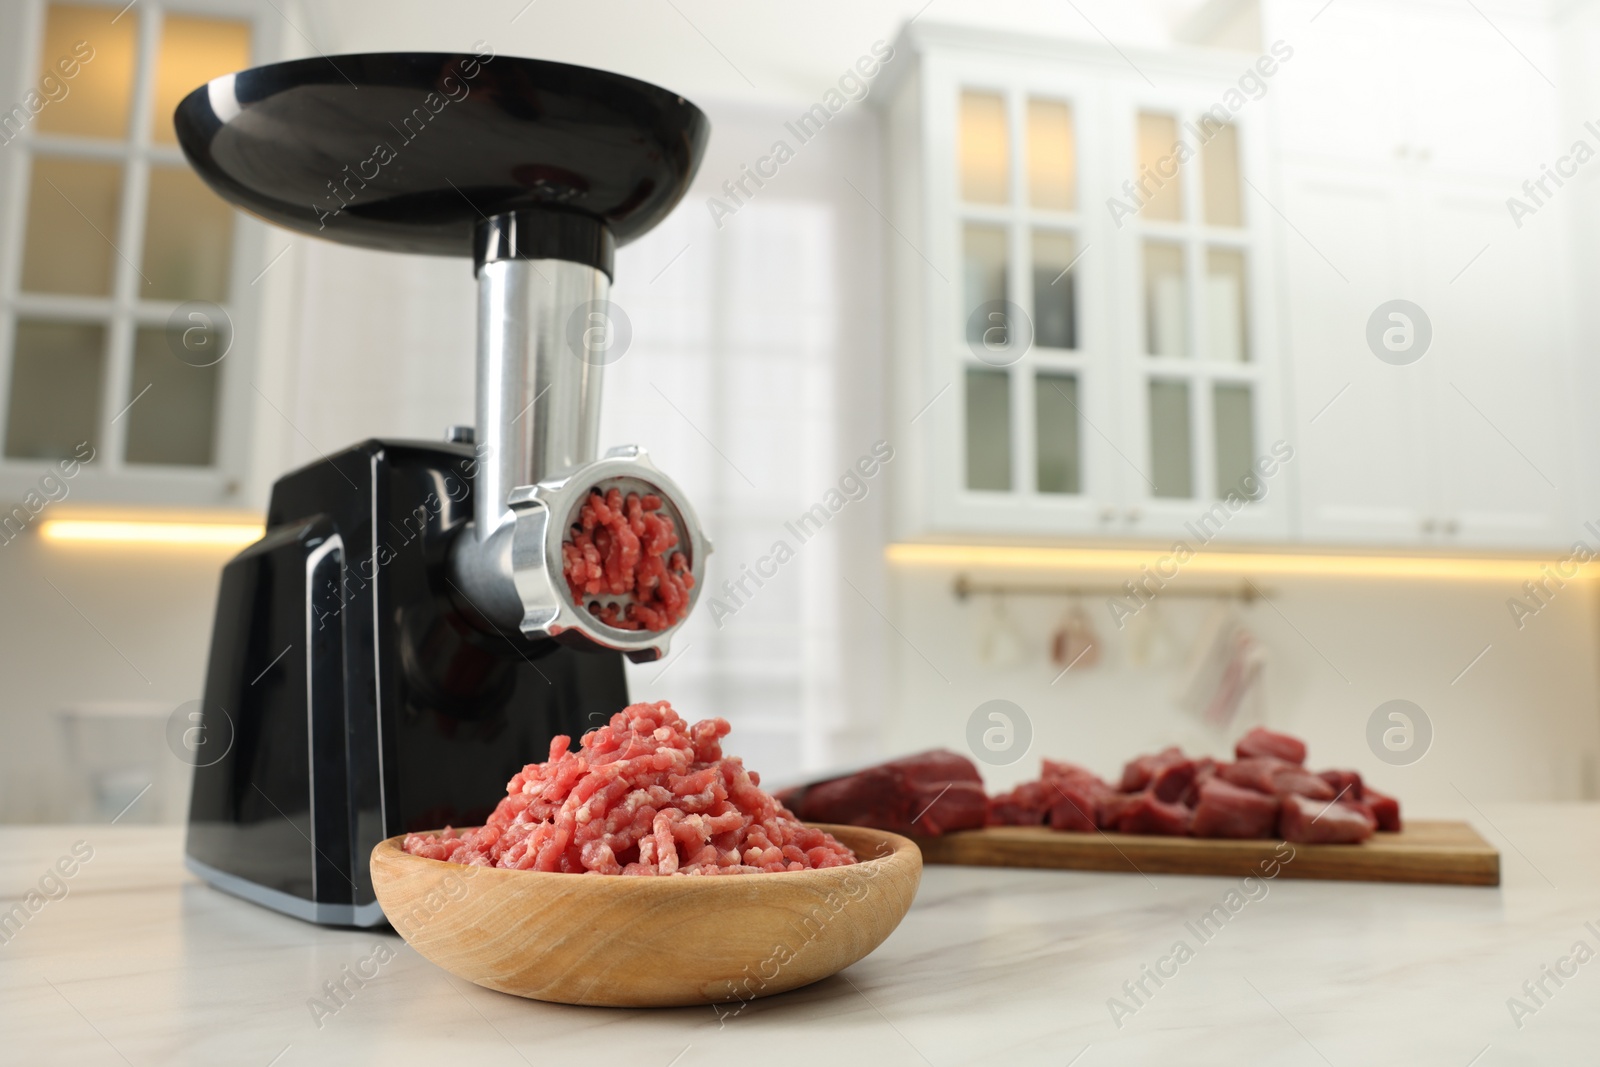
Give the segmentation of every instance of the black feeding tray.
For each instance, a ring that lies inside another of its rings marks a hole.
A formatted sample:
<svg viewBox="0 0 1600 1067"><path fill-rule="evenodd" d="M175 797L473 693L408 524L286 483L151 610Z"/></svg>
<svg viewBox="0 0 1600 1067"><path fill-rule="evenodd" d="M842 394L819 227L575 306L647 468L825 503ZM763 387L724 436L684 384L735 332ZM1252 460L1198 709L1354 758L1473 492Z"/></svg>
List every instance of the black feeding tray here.
<svg viewBox="0 0 1600 1067"><path fill-rule="evenodd" d="M442 53L373 53L311 58L257 67L213 80L188 95L174 113L178 140L193 167L220 196L267 221L302 233L388 251L467 256L483 257L482 242L503 239L512 218L529 230L602 232L619 245L652 228L682 199L710 136L707 117L683 97L632 78L570 65L516 57Z"/></svg>

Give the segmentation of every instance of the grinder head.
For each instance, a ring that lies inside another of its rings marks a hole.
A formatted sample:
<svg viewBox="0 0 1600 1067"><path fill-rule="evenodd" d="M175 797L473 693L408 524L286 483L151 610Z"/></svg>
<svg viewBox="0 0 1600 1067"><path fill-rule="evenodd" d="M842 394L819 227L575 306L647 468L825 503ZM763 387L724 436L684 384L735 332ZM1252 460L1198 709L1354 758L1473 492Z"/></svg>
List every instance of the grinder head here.
<svg viewBox="0 0 1600 1067"><path fill-rule="evenodd" d="M525 614L519 627L526 633L547 633L565 642L579 641L622 652L640 661L659 658L665 635L691 611L700 593L703 561L711 549L682 491L635 445L611 449L604 458L566 475L512 491L510 502L516 518L511 541L511 570ZM573 590L562 565L564 550L579 526L581 510L592 494L603 493L616 488L625 499L629 494L652 495L661 499L660 514L671 523L678 537L666 561L680 556L681 574L690 578L682 587L683 603L674 606L674 622L660 629L627 626L623 617L635 600L634 591L585 593Z"/></svg>

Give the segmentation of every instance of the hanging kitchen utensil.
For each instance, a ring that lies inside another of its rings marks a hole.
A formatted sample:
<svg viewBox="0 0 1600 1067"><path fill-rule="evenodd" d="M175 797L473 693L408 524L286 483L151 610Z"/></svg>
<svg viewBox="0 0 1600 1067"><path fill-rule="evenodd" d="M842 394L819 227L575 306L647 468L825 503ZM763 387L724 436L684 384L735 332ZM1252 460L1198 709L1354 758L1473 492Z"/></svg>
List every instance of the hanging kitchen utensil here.
<svg viewBox="0 0 1600 1067"><path fill-rule="evenodd" d="M1220 684L1231 655L1231 637L1238 624L1237 611L1226 602L1216 604L1202 623L1187 657L1177 690L1177 701L1184 710L1199 717L1203 716Z"/></svg>
<svg viewBox="0 0 1600 1067"><path fill-rule="evenodd" d="M979 642L979 661L985 665L1004 668L1019 665L1025 658L1023 638L1009 618L1002 595L991 597L988 617L981 628Z"/></svg>
<svg viewBox="0 0 1600 1067"><path fill-rule="evenodd" d="M1101 654L1101 641L1080 601L1075 598L1052 636L1051 647L1052 664L1064 670L1069 667L1080 669L1092 667L1099 663Z"/></svg>
<svg viewBox="0 0 1600 1067"><path fill-rule="evenodd" d="M1222 730L1233 722L1245 702L1253 696L1259 699L1259 686L1265 664L1265 651L1253 634L1245 625L1236 608L1230 602L1218 605L1203 623L1190 657L1178 695L1179 705L1214 729Z"/></svg>

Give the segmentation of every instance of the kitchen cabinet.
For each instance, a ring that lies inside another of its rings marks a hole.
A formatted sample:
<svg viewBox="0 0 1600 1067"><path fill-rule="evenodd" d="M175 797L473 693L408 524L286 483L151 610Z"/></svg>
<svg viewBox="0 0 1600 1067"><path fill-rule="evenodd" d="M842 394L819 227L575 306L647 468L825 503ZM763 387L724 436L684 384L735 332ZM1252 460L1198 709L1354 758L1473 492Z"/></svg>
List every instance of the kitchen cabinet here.
<svg viewBox="0 0 1600 1067"><path fill-rule="evenodd" d="M1248 103L1210 115L1255 60L1194 52L1125 54L1110 46L1035 40L917 23L901 37L894 76L882 87L887 128L897 420L913 472L896 505L900 536L1005 535L1169 538L1179 536L1283 539L1289 533L1289 497L1272 448L1284 433L1270 210L1251 190L1268 166L1262 114ZM1258 459L1274 476L1251 471Z"/></svg>
<svg viewBox="0 0 1600 1067"><path fill-rule="evenodd" d="M1262 6L1265 33L1301 31L1305 41L1283 73L1276 113L1284 214L1285 329L1299 465L1298 539L1313 542L1452 548L1526 549L1559 546L1573 537L1578 476L1572 457L1578 416L1571 381L1566 205L1557 199L1519 229L1505 203L1563 140L1556 124L1558 97L1481 16L1422 3L1340 5L1307 30L1315 5L1270 2ZM1427 350L1379 358L1366 334L1374 314L1390 325L1431 332ZM1507 24L1536 56L1552 30L1532 19L1510 14ZM1393 300L1409 300L1423 312L1410 327L1379 310ZM1334 78L1349 91L1333 94Z"/></svg>
<svg viewBox="0 0 1600 1067"><path fill-rule="evenodd" d="M1584 130L1565 130L1554 57L1554 23L1541 14L1491 3L1480 11L1421 1L1224 3L1229 48L1136 50L913 23L900 40L892 75L880 87L887 131L896 413L911 475L896 504L897 536L1168 540L1204 530L1205 539L1454 550L1543 550L1571 542L1585 489L1573 346L1572 224L1584 195L1577 183L1517 225L1506 205ZM1256 458L1274 470L1249 502L1224 514L1216 508ZM1203 116L1262 61L1259 85L1232 101L1221 138ZM1142 184L1172 144L1198 149L1168 180ZM1428 339L1417 357L1383 347L1386 330ZM1258 26L1259 44L1241 40L1239 26ZM1393 300L1421 309L1394 320Z"/></svg>

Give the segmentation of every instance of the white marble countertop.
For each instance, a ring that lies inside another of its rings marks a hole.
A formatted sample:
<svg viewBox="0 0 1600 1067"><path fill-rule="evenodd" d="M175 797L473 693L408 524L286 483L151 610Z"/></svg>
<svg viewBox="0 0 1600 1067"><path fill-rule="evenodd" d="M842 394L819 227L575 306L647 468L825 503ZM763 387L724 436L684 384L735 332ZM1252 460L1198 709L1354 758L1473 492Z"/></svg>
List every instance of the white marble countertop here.
<svg viewBox="0 0 1600 1067"><path fill-rule="evenodd" d="M1578 941L1600 954L1600 805L1486 805L1476 823L1503 852L1503 886L1497 889L1273 880L1235 898L1237 912L1204 941L1189 926L1240 885L1230 879L929 867L912 912L882 948L834 979L750 1005L726 1019L713 1009L631 1010L573 1008L521 1000L454 979L405 947L393 933L321 929L232 898L196 882L181 866L181 831L171 827L0 827L0 912L25 896L62 857L94 852L21 929L0 931L0 1063L145 1064L544 1064L560 1060L675 1067L745 1058L760 1064L1074 1064L1446 1065L1450 1067L1595 1063L1600 1009L1600 957L1579 963L1571 955ZM308 1003L345 968L371 958L383 944L378 973L335 1012L318 1019ZM1177 971L1136 1002L1123 989L1148 967ZM1192 951L1181 964L1168 955L1180 940ZM1507 1000L1515 996L1529 1009L1515 1019ZM1113 1021L1111 997L1133 1010ZM1569 971L1558 983L1540 970Z"/></svg>

